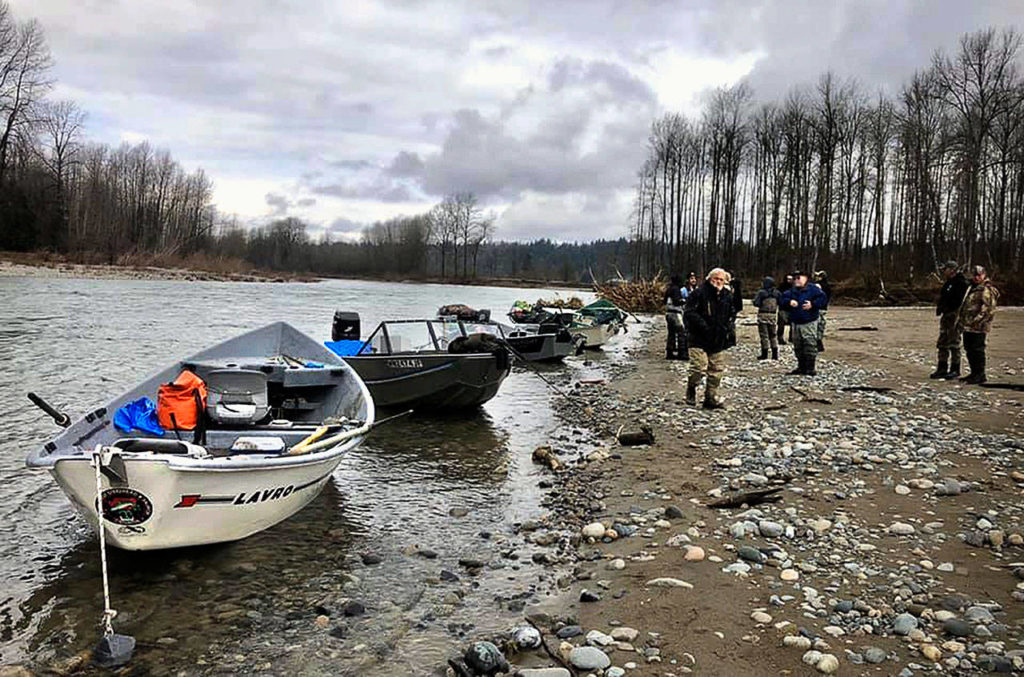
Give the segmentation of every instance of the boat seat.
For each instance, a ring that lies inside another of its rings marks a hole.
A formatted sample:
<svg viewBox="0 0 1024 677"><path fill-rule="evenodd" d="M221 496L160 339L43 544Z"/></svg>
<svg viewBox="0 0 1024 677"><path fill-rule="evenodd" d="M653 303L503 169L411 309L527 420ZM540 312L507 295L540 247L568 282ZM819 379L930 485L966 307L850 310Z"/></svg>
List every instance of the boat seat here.
<svg viewBox="0 0 1024 677"><path fill-rule="evenodd" d="M268 376L261 371L241 369L216 369L207 373L205 379L208 393L206 412L211 420L219 424L252 424L260 421L266 417L269 411L267 382Z"/></svg>

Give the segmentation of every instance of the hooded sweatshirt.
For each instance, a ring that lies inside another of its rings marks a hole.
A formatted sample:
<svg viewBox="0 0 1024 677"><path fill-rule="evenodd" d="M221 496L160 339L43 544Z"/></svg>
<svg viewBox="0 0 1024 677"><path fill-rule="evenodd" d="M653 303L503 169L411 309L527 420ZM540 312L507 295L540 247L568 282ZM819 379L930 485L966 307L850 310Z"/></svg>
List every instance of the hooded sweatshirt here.
<svg viewBox="0 0 1024 677"><path fill-rule="evenodd" d="M779 290L775 288L775 283L773 278L769 277L765 277L763 281L763 285L762 289L758 291L753 300L753 305L758 308L758 315L770 316L774 318L778 311L780 294Z"/></svg>
<svg viewBox="0 0 1024 677"><path fill-rule="evenodd" d="M821 308L827 307L827 299L824 292L815 284L808 282L803 288L794 286L789 290L783 293L780 298L780 303L789 313L789 319L792 324L805 324L818 321ZM806 310L802 307L805 301L810 301L811 307ZM795 308L789 304L794 300L798 302Z"/></svg>

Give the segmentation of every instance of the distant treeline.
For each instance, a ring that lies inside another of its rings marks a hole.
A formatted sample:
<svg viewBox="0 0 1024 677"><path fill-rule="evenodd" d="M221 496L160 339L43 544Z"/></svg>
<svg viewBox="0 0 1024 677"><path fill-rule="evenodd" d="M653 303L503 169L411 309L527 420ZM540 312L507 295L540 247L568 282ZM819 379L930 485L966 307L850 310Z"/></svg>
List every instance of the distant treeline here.
<svg viewBox="0 0 1024 677"><path fill-rule="evenodd" d="M234 260L243 260L258 268L282 271L301 271L333 276L376 277L394 279L437 279L466 280L478 278L516 278L589 283L592 274L598 281L614 277L630 265L630 244L625 238L581 243L559 243L546 239L526 243L520 242L491 241L478 237L470 237L467 244L438 234L434 220L436 209L429 214L393 219L367 227L358 241L332 241L327 237L314 241L307 234L306 224L296 218L286 218L260 228L229 227L217 236L208 238L206 253Z"/></svg>
<svg viewBox="0 0 1024 677"><path fill-rule="evenodd" d="M752 92L744 83L712 93L699 120L672 113L653 122L648 157L639 175L631 237L634 246L631 270L637 275L722 265L749 276L801 267L828 268L834 277L853 277L859 271L902 280L934 272L937 262L949 258L983 264L1007 277L1019 277L1024 236L1024 81L1021 70L1021 37L1016 31L991 29L963 36L955 54L936 53L928 67L914 75L894 99L872 94L857 82L826 73L814 87L796 87L781 101L754 106Z"/></svg>

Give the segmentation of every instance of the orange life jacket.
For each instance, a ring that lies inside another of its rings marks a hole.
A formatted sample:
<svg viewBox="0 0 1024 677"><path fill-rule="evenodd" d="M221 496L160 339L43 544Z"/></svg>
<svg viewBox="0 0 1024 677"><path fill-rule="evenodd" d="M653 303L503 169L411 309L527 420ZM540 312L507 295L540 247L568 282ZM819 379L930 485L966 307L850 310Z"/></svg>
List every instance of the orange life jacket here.
<svg viewBox="0 0 1024 677"><path fill-rule="evenodd" d="M157 396L157 417L161 427L167 430L194 430L206 407L207 393L204 381L191 371L183 370L173 382L160 385Z"/></svg>

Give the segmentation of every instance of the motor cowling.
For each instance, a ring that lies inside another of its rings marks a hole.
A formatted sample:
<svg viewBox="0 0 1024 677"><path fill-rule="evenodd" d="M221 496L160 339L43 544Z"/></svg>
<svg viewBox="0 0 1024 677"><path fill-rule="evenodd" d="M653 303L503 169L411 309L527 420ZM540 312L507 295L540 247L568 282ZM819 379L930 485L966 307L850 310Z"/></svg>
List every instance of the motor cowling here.
<svg viewBox="0 0 1024 677"><path fill-rule="evenodd" d="M358 313L347 311L335 311L332 326L332 341L349 340L359 340L361 335L360 317Z"/></svg>

